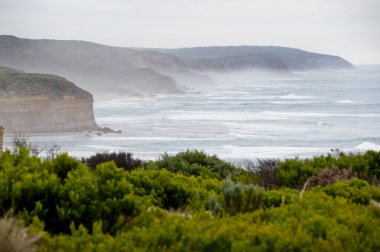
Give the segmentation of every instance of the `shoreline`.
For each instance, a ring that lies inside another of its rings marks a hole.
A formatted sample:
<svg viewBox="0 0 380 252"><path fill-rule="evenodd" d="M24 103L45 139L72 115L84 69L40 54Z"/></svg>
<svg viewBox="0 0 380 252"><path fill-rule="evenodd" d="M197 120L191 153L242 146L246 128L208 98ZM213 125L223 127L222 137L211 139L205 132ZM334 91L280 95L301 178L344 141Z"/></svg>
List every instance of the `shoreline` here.
<svg viewBox="0 0 380 252"><path fill-rule="evenodd" d="M98 136L106 134L111 134L113 133L118 134L122 132L121 130L113 130L107 127L101 127L99 128L105 129L107 129L103 131L101 130L93 130L81 131L57 132L37 133L35 133L21 132L22 136L31 137L39 137L66 136ZM18 134L19 134L19 132L15 132L11 133L4 132L4 138L10 138Z"/></svg>

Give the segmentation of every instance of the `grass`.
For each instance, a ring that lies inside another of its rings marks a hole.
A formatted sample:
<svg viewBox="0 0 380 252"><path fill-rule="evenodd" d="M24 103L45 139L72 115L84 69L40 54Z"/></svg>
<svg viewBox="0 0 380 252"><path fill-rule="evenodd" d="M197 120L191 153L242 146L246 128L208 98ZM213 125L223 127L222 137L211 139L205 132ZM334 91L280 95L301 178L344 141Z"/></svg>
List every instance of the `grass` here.
<svg viewBox="0 0 380 252"><path fill-rule="evenodd" d="M36 251L38 241L42 240L40 235L30 234L27 230L27 228L19 226L16 220L7 216L0 219L0 250L3 252L32 252Z"/></svg>

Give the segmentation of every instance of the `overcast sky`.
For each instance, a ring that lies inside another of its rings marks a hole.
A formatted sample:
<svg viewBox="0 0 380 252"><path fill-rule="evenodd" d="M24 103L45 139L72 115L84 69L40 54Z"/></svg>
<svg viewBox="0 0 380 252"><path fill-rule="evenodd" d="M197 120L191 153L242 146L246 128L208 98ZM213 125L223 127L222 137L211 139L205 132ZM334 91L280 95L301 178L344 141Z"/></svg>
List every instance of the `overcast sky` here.
<svg viewBox="0 0 380 252"><path fill-rule="evenodd" d="M8 34L28 38L71 39L91 41L111 45L141 47L159 47L166 48L219 45L276 45L294 47L316 52L332 54L341 56L355 64L380 64L380 0L0 0L0 34Z"/></svg>

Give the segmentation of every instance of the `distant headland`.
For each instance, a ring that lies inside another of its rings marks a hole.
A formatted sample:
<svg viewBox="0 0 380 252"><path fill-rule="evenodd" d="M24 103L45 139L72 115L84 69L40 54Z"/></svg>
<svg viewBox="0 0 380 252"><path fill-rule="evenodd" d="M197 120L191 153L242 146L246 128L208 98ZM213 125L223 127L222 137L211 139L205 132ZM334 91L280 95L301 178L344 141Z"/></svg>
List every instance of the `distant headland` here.
<svg viewBox="0 0 380 252"><path fill-rule="evenodd" d="M76 83L79 87L89 91L96 97L105 95L114 96L146 95L183 92L190 86L201 87L205 85L217 85L214 76L220 74L226 74L244 71L248 71L251 77L260 76L264 72L270 76L277 75L283 76L289 75L293 72L355 69L352 64L340 57L309 52L297 49L273 46L243 46L203 47L172 49L144 48L126 48L109 46L83 41L70 41L41 39L37 40L20 38L3 34L0 38L0 65L14 68L29 72L47 73L62 76Z"/></svg>

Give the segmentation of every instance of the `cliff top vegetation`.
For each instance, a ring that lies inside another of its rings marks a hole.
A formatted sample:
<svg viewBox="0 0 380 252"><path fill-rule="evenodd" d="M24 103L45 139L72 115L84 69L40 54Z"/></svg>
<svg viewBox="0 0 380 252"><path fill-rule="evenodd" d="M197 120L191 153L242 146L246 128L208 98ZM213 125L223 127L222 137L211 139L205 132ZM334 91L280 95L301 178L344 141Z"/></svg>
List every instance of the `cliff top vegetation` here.
<svg viewBox="0 0 380 252"><path fill-rule="evenodd" d="M28 73L10 68L0 66L0 97L21 96L48 96L52 98L61 98L65 96L72 96L79 99L92 99L92 95L86 91L78 87L73 83L63 78L56 75L33 73Z"/></svg>
<svg viewBox="0 0 380 252"><path fill-rule="evenodd" d="M305 160L288 159L283 161L273 160L250 163L243 169L200 151L189 150L175 155L164 154L159 161L142 162L128 153L111 154L97 154L81 161L64 154L48 158L41 158L31 155L28 149L21 147L12 152L7 149L0 157L0 226L0 247L15 251L248 251L380 251L380 241L378 235L380 228L380 190L378 183L380 160L380 152L373 151L357 154L334 153Z"/></svg>

